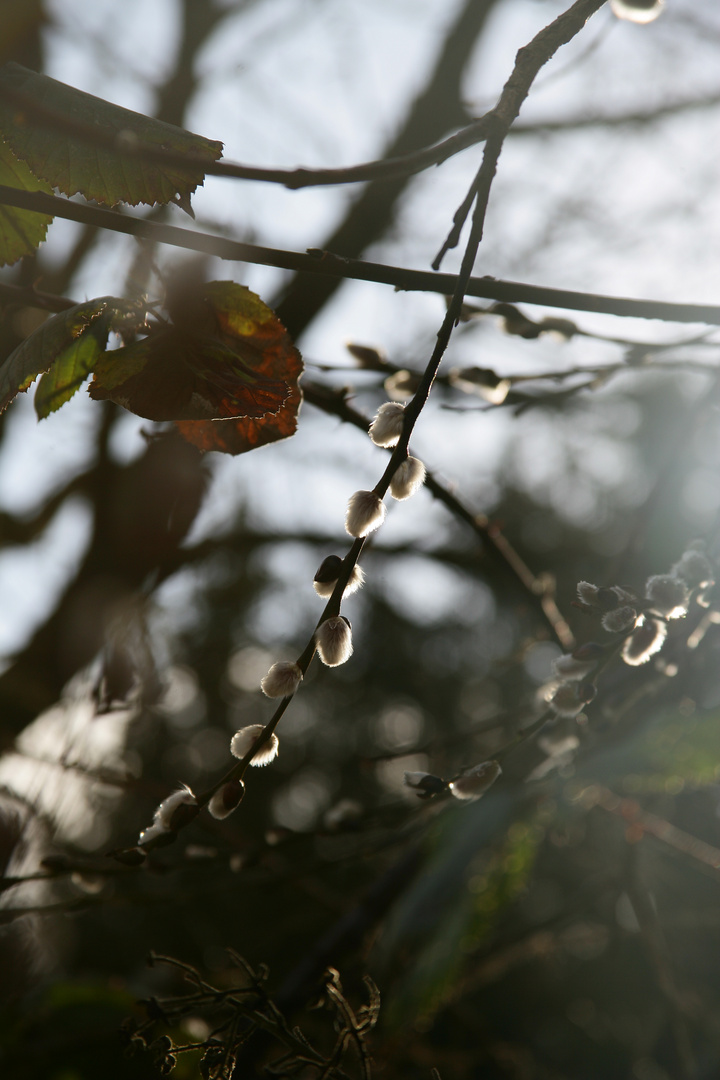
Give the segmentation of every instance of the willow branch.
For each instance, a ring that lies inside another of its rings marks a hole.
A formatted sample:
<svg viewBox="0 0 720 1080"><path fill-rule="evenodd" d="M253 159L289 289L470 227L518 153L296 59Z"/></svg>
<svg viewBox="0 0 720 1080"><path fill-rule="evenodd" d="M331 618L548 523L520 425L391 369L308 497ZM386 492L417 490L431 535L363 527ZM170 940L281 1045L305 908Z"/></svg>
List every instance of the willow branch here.
<svg viewBox="0 0 720 1080"><path fill-rule="evenodd" d="M484 514L475 513L469 508L428 470L426 474L425 486L438 501L443 503L452 514L471 528L484 544L486 550L516 582L550 628L558 643L567 651L574 647L574 638L567 622L562 615L555 601L552 581L544 576L535 575L504 535L499 527L490 522ZM304 383L303 389L306 400L316 407L367 433L369 420L348 403L343 394L314 383Z"/></svg>
<svg viewBox="0 0 720 1080"><path fill-rule="evenodd" d="M484 221L490 190L504 142L541 68L553 57L560 47L573 39L584 27L587 21L603 4L605 0L577 0L571 7L538 33L529 43L518 51L514 68L502 91L500 98L492 113L492 127L487 139L481 169L472 184L466 198L456 214L453 228L432 265L437 270L445 253L458 244L461 231L476 192L476 215L480 215Z"/></svg>

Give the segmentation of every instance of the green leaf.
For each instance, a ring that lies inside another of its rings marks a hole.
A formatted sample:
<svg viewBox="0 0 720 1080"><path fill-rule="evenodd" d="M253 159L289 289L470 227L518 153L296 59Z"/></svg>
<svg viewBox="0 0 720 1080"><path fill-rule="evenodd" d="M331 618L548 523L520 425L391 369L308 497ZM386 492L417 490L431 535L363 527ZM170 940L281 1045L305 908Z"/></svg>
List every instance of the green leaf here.
<svg viewBox="0 0 720 1080"><path fill-rule="evenodd" d="M60 353L49 371L42 376L35 393L34 406L39 419L44 419L71 398L89 375L103 353L103 346L92 327L81 335Z"/></svg>
<svg viewBox="0 0 720 1080"><path fill-rule="evenodd" d="M53 219L49 216L4 206L0 208L0 266L13 263L23 256L32 253L41 241L45 239L47 228ZM52 193L50 186L32 174L28 166L14 155L5 141L0 138L0 184L18 188L25 191L42 191L46 193Z"/></svg>
<svg viewBox="0 0 720 1080"><path fill-rule="evenodd" d="M64 312L48 319L0 364L0 413L4 410L17 393L26 391L38 375L49 370L57 360L63 360L63 355L99 318L103 321L92 331L97 340L105 337L111 329L127 328L128 324L141 324L144 319L144 306L107 296L76 305ZM88 360L90 346L86 346L78 353L65 359L63 366L64 373L57 382L48 384L43 391L47 398L45 416L63 402L59 399L53 404L54 386L60 395L70 389L80 370L79 365ZM72 396L73 389L63 400Z"/></svg>
<svg viewBox="0 0 720 1080"><path fill-rule="evenodd" d="M221 156L223 144L120 107L11 62L0 67L0 130L17 156L27 163L34 173L69 196L81 192L85 197L112 206L122 201L131 204L178 201L187 209L190 195L204 180L205 166ZM177 165L142 159L140 152L143 147L185 153L202 159L199 163Z"/></svg>

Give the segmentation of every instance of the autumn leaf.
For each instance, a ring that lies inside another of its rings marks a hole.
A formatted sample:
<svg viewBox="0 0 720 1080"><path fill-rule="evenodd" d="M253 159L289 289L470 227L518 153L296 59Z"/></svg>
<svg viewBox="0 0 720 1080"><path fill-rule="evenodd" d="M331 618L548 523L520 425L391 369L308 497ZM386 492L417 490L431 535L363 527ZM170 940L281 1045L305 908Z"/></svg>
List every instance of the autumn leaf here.
<svg viewBox="0 0 720 1080"><path fill-rule="evenodd" d="M176 322L183 324L193 321L206 325L215 324L215 331L226 343L241 342L253 346L259 355L259 371L270 378L286 378L291 390L277 413L259 419L221 420L177 423L178 428L185 439L204 451L214 450L236 455L293 435L297 427L297 419L302 398L298 380L302 372L302 362L285 329L272 311L261 299L244 287L232 282L211 282L203 287L194 305L182 294L169 304Z"/></svg>
<svg viewBox="0 0 720 1080"><path fill-rule="evenodd" d="M204 180L206 166L222 155L222 143L206 139L180 128L123 108L11 62L0 67L0 131L18 158L27 163L33 173L68 195L80 193L87 198L112 206L124 201L130 205L164 203L175 200L189 210L189 196ZM152 150L162 149L191 155L201 160L190 164L173 164L141 158L142 147Z"/></svg>
<svg viewBox="0 0 720 1080"><path fill-rule="evenodd" d="M302 398L299 387L295 386L277 414L264 417L259 420L248 418L237 420L221 420L206 422L180 422L176 425L182 436L189 442L204 451L219 451L233 455L237 455L278 440L284 439L294 434L297 428L297 419Z"/></svg>
<svg viewBox="0 0 720 1080"><path fill-rule="evenodd" d="M48 226L52 220L50 216L17 209L3 205L0 209L0 265L12 264L25 255L31 254L45 238ZM51 194L52 190L50 186L33 175L27 165L16 157L4 140L0 137L0 184L26 191L41 191Z"/></svg>
<svg viewBox="0 0 720 1080"><path fill-rule="evenodd" d="M303 363L285 328L266 304L248 289L233 282L211 282L179 291L166 302L174 324L130 346L108 353L97 363L89 394L96 399L109 399L150 420L176 420L182 436L199 448L237 454L294 434L301 397L298 382Z"/></svg>
<svg viewBox="0 0 720 1080"><path fill-rule="evenodd" d="M95 366L95 376L90 388L91 396L97 400L109 399L140 416L154 421L211 419L245 417L261 418L278 411L289 394L289 386L281 379L271 379L255 373L258 358L249 352L242 356L219 340L207 336L189 335L174 327L156 333L140 342L106 353Z"/></svg>

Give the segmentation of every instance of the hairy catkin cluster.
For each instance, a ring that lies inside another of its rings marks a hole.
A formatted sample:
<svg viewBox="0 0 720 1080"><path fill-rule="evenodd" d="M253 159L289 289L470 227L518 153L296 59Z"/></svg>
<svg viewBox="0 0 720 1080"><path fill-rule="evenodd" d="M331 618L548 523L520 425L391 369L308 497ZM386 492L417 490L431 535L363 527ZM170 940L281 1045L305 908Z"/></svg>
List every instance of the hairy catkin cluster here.
<svg viewBox="0 0 720 1080"><path fill-rule="evenodd" d="M603 587L584 581L578 582L577 593L579 601L589 612L599 614L602 627L610 633L627 635L622 646L621 657L630 666L641 666L662 649L668 634L668 622L686 616L693 592L698 603L705 607L709 590L714 584L715 570L706 554L702 542L696 541L690 545L666 574L651 575L646 581L642 598L623 586L615 585ZM556 673L566 679L570 678L568 670L562 671L558 661Z"/></svg>

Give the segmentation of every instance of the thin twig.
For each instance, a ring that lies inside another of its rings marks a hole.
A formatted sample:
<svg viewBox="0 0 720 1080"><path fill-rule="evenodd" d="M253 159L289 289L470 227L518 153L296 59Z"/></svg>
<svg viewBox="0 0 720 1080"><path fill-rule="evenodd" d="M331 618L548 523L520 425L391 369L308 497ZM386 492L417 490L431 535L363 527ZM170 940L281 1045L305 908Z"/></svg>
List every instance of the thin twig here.
<svg viewBox="0 0 720 1080"><path fill-rule="evenodd" d="M210 234L161 223L39 192L27 192L0 184L0 204L80 222L179 248L196 251L232 262L243 262L348 279L369 281L390 285L401 291L417 291L452 295L458 282L458 275L415 270L338 256L326 251L311 249L307 254L245 243ZM501 280L487 277L468 277L464 295L511 303L521 303L634 318L654 319L666 322L720 324L720 306L616 297ZM49 295L39 293L40 300ZM35 305L44 307L46 300Z"/></svg>
<svg viewBox="0 0 720 1080"><path fill-rule="evenodd" d="M0 85L0 99L20 107L39 129L61 131L83 143L112 150L122 157L165 165L199 169L210 176L276 184L294 190L310 187L335 186L372 181L392 180L413 175L443 163L459 153L484 141L492 127L499 106L495 106L447 138L408 154L336 168L277 168L250 165L225 159L214 161L204 155L122 140L97 125L86 123L39 101L33 96L15 88ZM576 130L589 127L612 127L644 125L691 110L712 107L720 102L720 94L715 93L667 103L652 109L622 114L594 114L551 121L539 121L514 126L511 134L528 136Z"/></svg>
<svg viewBox="0 0 720 1080"><path fill-rule="evenodd" d="M491 186L505 139L514 123L539 71L555 54L561 46L567 43L583 29L588 18L602 6L605 0L576 0L575 4L542 30L525 46L518 51L514 68L503 89L497 104L488 117L492 117L492 126L486 141L481 169L471 185L467 196L456 213L453 228L433 263L433 268L438 269L446 252L458 244L462 227L477 190L476 212L484 219Z"/></svg>

